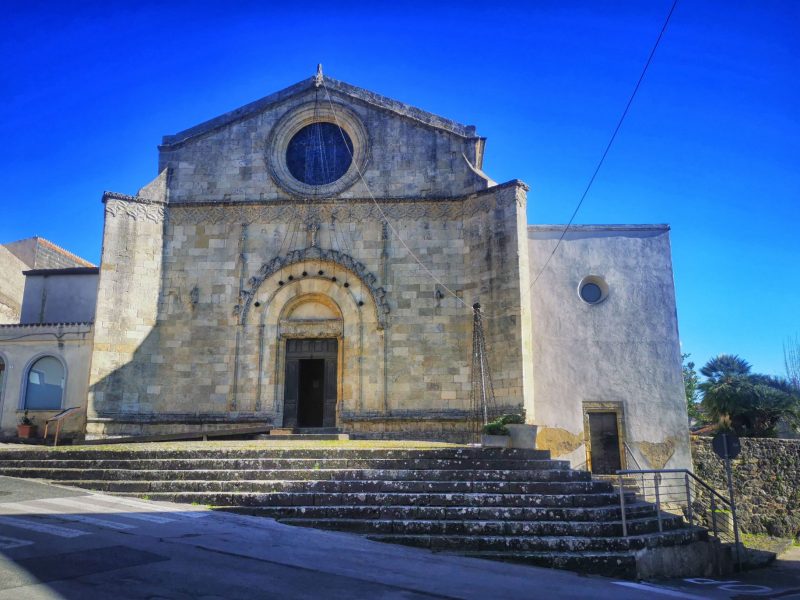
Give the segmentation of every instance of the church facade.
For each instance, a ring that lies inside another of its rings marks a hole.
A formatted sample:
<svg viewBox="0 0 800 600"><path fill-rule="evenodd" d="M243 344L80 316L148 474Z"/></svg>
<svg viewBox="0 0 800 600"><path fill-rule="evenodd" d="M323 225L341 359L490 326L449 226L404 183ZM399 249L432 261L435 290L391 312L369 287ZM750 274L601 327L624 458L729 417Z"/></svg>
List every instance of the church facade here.
<svg viewBox="0 0 800 600"><path fill-rule="evenodd" d="M506 412L524 410L528 422L539 425L539 445L581 467L687 467L690 461L668 230L666 226L582 226L569 228L547 268L542 270L564 228L527 225L527 185L517 180L497 185L482 170L485 141L476 130L319 74L315 77L165 139L159 148L159 175L134 196L106 192L103 245L91 339L91 361L85 374L86 398L65 399L63 406L85 403L87 437L174 433L265 422L276 427L332 427L366 437L462 439L469 428L474 303L481 306L495 404ZM4 431L9 416L25 408L24 391L19 400L3 398Z"/></svg>

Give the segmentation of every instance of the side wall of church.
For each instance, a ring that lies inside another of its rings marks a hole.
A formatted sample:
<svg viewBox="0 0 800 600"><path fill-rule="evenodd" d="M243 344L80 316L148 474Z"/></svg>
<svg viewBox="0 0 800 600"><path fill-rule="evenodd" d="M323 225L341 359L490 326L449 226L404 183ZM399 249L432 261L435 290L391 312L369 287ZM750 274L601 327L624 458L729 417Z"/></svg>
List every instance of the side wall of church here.
<svg viewBox="0 0 800 600"><path fill-rule="evenodd" d="M618 411L622 429L621 434L627 445L627 468L691 468L686 409L684 395L669 236L667 226L588 226L571 228L530 296L532 312L535 420L540 427L538 445L579 467L587 465L587 410ZM528 230L531 278L539 272L564 229L553 226L532 226ZM598 304L588 304L579 297L578 287L585 276L595 276L607 282L608 296Z"/></svg>
<svg viewBox="0 0 800 600"><path fill-rule="evenodd" d="M105 419L127 413L148 413L159 392L158 371L158 335L155 331L162 265L162 249L165 209L163 183L166 173L154 181L156 190L143 190L138 198L109 194L104 198L105 210L102 256L98 286L94 344L89 381L89 400L87 414L87 437L106 434Z"/></svg>

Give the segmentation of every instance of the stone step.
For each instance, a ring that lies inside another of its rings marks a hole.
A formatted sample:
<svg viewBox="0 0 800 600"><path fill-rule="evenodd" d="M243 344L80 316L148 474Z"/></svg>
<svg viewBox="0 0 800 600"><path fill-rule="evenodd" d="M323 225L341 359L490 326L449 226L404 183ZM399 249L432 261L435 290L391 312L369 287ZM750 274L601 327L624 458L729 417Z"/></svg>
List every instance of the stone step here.
<svg viewBox="0 0 800 600"><path fill-rule="evenodd" d="M186 503L196 503L213 506L304 506L308 505L329 506L396 506L400 505L466 507L579 507L618 506L619 498L618 493L573 494L550 495L512 494L420 493L321 493L293 492L255 493L243 492L167 492L128 491L124 492L112 492L119 495L138 496L146 495L149 499ZM634 503L634 494L626 495L626 503Z"/></svg>
<svg viewBox="0 0 800 600"><path fill-rule="evenodd" d="M626 579L637 579L637 574L635 553L627 551L617 552L583 552L579 553L561 552L523 552L501 551L470 551L454 553L463 556L568 570L575 571L585 574L595 574Z"/></svg>
<svg viewBox="0 0 800 600"><path fill-rule="evenodd" d="M222 481L192 480L68 480L70 485L93 490L112 492L247 492L258 493L293 492L346 494L380 493L494 494L539 495L597 494L611 492L611 486L604 482L581 481L573 482L503 482L376 480L234 480Z"/></svg>
<svg viewBox="0 0 800 600"><path fill-rule="evenodd" d="M237 480L222 481L174 480L142 481L93 479L70 480L70 485L95 490L111 492L164 492L177 491L198 492L309 492L358 494L363 493L393 493L504 494L580 494L611 491L611 486L603 482L591 481L541 481L519 482L493 481L398 481L380 479L346 480Z"/></svg>
<svg viewBox="0 0 800 600"><path fill-rule="evenodd" d="M284 469L288 470L321 469L431 470L504 471L558 470L570 471L568 461L507 459L403 459L315 458L141 458L117 459L63 459L55 453L46 459L0 459L0 472L13 468L90 469L169 470L263 470ZM578 471L583 479L590 479L588 472Z"/></svg>
<svg viewBox="0 0 800 600"><path fill-rule="evenodd" d="M687 544L702 538L705 532L697 528L684 527L676 530L620 537L558 536L487 536L404 534L368 534L367 538L372 540L427 548L437 551L454 551L458 552L481 551L526 552L610 552L629 551L655 547Z"/></svg>
<svg viewBox="0 0 800 600"><path fill-rule="evenodd" d="M567 536L590 537L618 537L622 535L622 525L620 521L606 522L532 521L482 520L478 521L464 520L377 519L373 520L351 519L283 518L280 522L291 525L321 529L344 531L363 534L392 534L478 536ZM630 519L627 523L629 536L653 533L659 531L659 523L656 517ZM661 518L663 531L675 530L683 526L683 521L680 517L666 515Z"/></svg>
<svg viewBox="0 0 800 600"><path fill-rule="evenodd" d="M322 519L346 519L407 520L411 519L430 520L459 520L568 521L578 522L593 521L604 522L621 520L621 509L617 504L612 506L572 508L548 507L451 507L406 505L384 506L363 506L359 505L345 506L231 506L218 508L223 511L278 519L293 518ZM654 517L656 513L653 504L642 502L626 504L626 515L628 519Z"/></svg>
<svg viewBox="0 0 800 600"><path fill-rule="evenodd" d="M342 480L346 481L367 480L406 481L474 481L514 483L558 481L589 481L589 474L582 471L570 471L566 469L536 470L504 470L428 469L422 470L400 469L259 469L166 469L162 470L97 468L13 467L0 467L0 474L12 477L59 480L163 481L306 480Z"/></svg>
<svg viewBox="0 0 800 600"><path fill-rule="evenodd" d="M46 451L19 450L0 452L0 463L10 460L41 460L44 456L66 460L106 460L115 459L130 460L154 458L159 459L202 458L209 459L230 458L317 459L328 458L351 459L382 459L429 460L434 459L473 460L550 460L549 451L543 450L464 447L422 448L418 449L400 448L342 448L338 447L322 448L295 448L247 447L239 448L221 447L172 449L158 448L148 449L144 444L142 450L118 449L99 450L89 449L61 449Z"/></svg>

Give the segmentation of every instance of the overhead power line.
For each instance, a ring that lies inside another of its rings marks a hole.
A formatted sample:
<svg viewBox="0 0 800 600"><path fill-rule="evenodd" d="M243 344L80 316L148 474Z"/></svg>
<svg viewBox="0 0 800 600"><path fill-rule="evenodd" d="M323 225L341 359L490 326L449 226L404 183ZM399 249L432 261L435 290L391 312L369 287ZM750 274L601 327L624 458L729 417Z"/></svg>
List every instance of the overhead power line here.
<svg viewBox="0 0 800 600"><path fill-rule="evenodd" d="M570 218L552 251L529 287L529 293L543 274L559 247L576 217L596 178L617 136L633 102L639 90L657 49L663 37L679 0L674 0L637 81L631 94L607 144Z"/></svg>

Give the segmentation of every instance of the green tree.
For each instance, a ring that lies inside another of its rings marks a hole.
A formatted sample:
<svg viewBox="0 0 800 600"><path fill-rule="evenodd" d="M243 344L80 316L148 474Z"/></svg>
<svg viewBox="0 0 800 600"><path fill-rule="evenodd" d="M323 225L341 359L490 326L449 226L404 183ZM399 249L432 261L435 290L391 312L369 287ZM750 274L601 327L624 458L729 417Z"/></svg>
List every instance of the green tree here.
<svg viewBox="0 0 800 600"><path fill-rule="evenodd" d="M698 386L703 395L702 406L709 418L718 422L721 428L730 429L741 435L757 437L770 437L775 435L775 429L779 420L786 419L792 426L796 426L800 417L800 396L787 379L752 373L750 364L745 360L735 355L723 354L709 360L700 371L707 379Z"/></svg>
<svg viewBox="0 0 800 600"><path fill-rule="evenodd" d="M704 422L704 417L698 403L699 389L698 391L699 378L695 368L695 363L687 360L691 355L685 352L682 356L682 370L687 407L687 411L690 421Z"/></svg>

